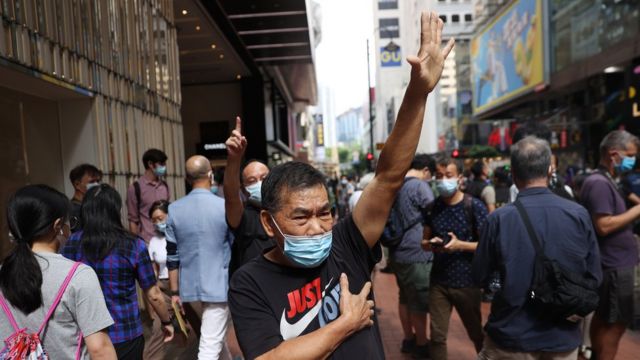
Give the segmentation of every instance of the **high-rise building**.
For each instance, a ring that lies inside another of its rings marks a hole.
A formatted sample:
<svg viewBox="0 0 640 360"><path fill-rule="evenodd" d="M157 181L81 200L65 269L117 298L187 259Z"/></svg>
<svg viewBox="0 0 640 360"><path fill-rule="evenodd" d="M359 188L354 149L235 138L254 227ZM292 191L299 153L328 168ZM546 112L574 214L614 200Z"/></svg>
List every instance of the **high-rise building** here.
<svg viewBox="0 0 640 360"><path fill-rule="evenodd" d="M420 12L432 9L435 1L401 0L373 0L375 41L369 49L371 61L375 61L376 76L375 87L375 114L373 136L375 143L384 143L392 129L410 76L410 67L406 61L406 57L418 52L420 37ZM437 151L437 125L442 112L440 108L439 93L441 89L439 85L433 92L429 98L420 140L417 151L431 153ZM364 133L368 134L370 130L369 122L365 121ZM363 140L369 145L369 136L363 136Z"/></svg>
<svg viewBox="0 0 640 360"><path fill-rule="evenodd" d="M363 117L363 111L362 106L358 108L352 108L341 114L336 118L337 136L338 142L345 145L358 144L361 142L362 134L362 128L364 120Z"/></svg>
<svg viewBox="0 0 640 360"><path fill-rule="evenodd" d="M93 163L105 173L104 181L112 184L123 194L130 181L144 172L141 158L144 151L153 147L162 149L169 155L167 182L174 197L184 194L182 125L180 111L181 98L177 41L173 2L168 0L76 1L43 0L39 1L4 0L0 4L0 140L3 167L0 171L0 228L6 229L5 204L9 194L28 183L45 183L71 194L73 190L68 179L69 170L81 163ZM6 231L1 231L0 243L7 247Z"/></svg>
<svg viewBox="0 0 640 360"><path fill-rule="evenodd" d="M440 98L442 113L437 127L438 131L438 150L443 151L458 148L459 144L458 140L462 122L469 122L471 114L470 107L471 98L469 45L474 29L474 5L471 0L439 0L433 6L445 24L443 32L443 39L456 38L455 47L446 59L440 83Z"/></svg>

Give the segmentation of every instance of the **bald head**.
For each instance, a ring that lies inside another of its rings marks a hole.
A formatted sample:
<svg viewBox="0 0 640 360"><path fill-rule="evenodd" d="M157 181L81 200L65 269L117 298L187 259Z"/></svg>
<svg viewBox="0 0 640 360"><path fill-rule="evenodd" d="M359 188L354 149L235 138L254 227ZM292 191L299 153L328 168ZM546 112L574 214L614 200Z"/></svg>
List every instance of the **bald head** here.
<svg viewBox="0 0 640 360"><path fill-rule="evenodd" d="M186 163L186 171L188 178L192 181L209 180L210 176L210 172L212 171L211 165L209 161L206 157L200 155L196 155L189 158Z"/></svg>
<svg viewBox="0 0 640 360"><path fill-rule="evenodd" d="M264 178L269 174L269 168L264 164L258 161L250 161L246 165L242 171L242 181L244 186L248 186L264 180Z"/></svg>

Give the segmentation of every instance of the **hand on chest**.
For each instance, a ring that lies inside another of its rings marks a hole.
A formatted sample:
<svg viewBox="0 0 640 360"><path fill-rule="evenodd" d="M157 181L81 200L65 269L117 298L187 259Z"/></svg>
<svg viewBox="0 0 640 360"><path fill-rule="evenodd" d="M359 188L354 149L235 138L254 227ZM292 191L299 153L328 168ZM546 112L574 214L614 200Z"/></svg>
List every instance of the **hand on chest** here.
<svg viewBox="0 0 640 360"><path fill-rule="evenodd" d="M329 323L337 319L340 314L340 293L339 276L317 277L298 288L296 288L286 294L286 301L279 300L279 303L284 305L281 311L280 326L280 331L282 336L285 340L297 337L307 330L312 331Z"/></svg>

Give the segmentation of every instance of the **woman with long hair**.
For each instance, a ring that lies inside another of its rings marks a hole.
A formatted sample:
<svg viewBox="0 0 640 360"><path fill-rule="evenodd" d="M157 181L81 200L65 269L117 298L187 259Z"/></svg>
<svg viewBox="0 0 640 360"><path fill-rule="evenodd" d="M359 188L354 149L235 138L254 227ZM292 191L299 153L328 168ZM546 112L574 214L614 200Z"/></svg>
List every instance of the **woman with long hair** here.
<svg viewBox="0 0 640 360"><path fill-rule="evenodd" d="M98 275L108 308L115 322L108 332L118 355L118 359L143 359L144 340L135 283L137 279L149 303L158 315L165 333L165 342L172 340L174 331L171 318L161 292L157 285L157 281L147 248L143 240L134 236L123 227L121 219L122 200L117 191L107 184L102 184L89 190L84 197L81 212L81 230L72 235L62 251L63 255L71 259L82 262L92 267Z"/></svg>
<svg viewBox="0 0 640 360"><path fill-rule="evenodd" d="M4 340L23 330L27 334L37 334L46 353L52 359L114 359L116 354L106 330L113 322L105 303L96 274L89 266L77 264L57 254L61 243L69 236L69 218L70 202L61 192L44 185L29 185L20 189L10 198L7 208L7 221L14 246L0 267L0 301L2 305L0 327L0 339ZM10 344L3 350L18 349ZM24 337L20 341L35 341Z"/></svg>

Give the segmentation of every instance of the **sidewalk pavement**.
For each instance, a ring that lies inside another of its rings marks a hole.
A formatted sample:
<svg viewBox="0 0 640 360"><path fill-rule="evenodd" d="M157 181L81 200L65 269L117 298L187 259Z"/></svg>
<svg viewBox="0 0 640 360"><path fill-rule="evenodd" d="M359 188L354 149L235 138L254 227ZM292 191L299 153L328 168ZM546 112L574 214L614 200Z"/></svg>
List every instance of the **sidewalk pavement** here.
<svg viewBox="0 0 640 360"><path fill-rule="evenodd" d="M378 272L375 277L374 289L378 308L383 311L379 314L379 325L385 350L386 360L398 360L411 359L410 355L401 354L400 350L403 334L398 315L398 288L393 274L387 274ZM453 360L476 359L476 354L472 343L469 339L457 313L453 311L450 323L448 339L448 357ZM616 360L635 360L640 359L640 332L628 330L621 341ZM490 304L482 303L483 323L486 322L490 309Z"/></svg>

